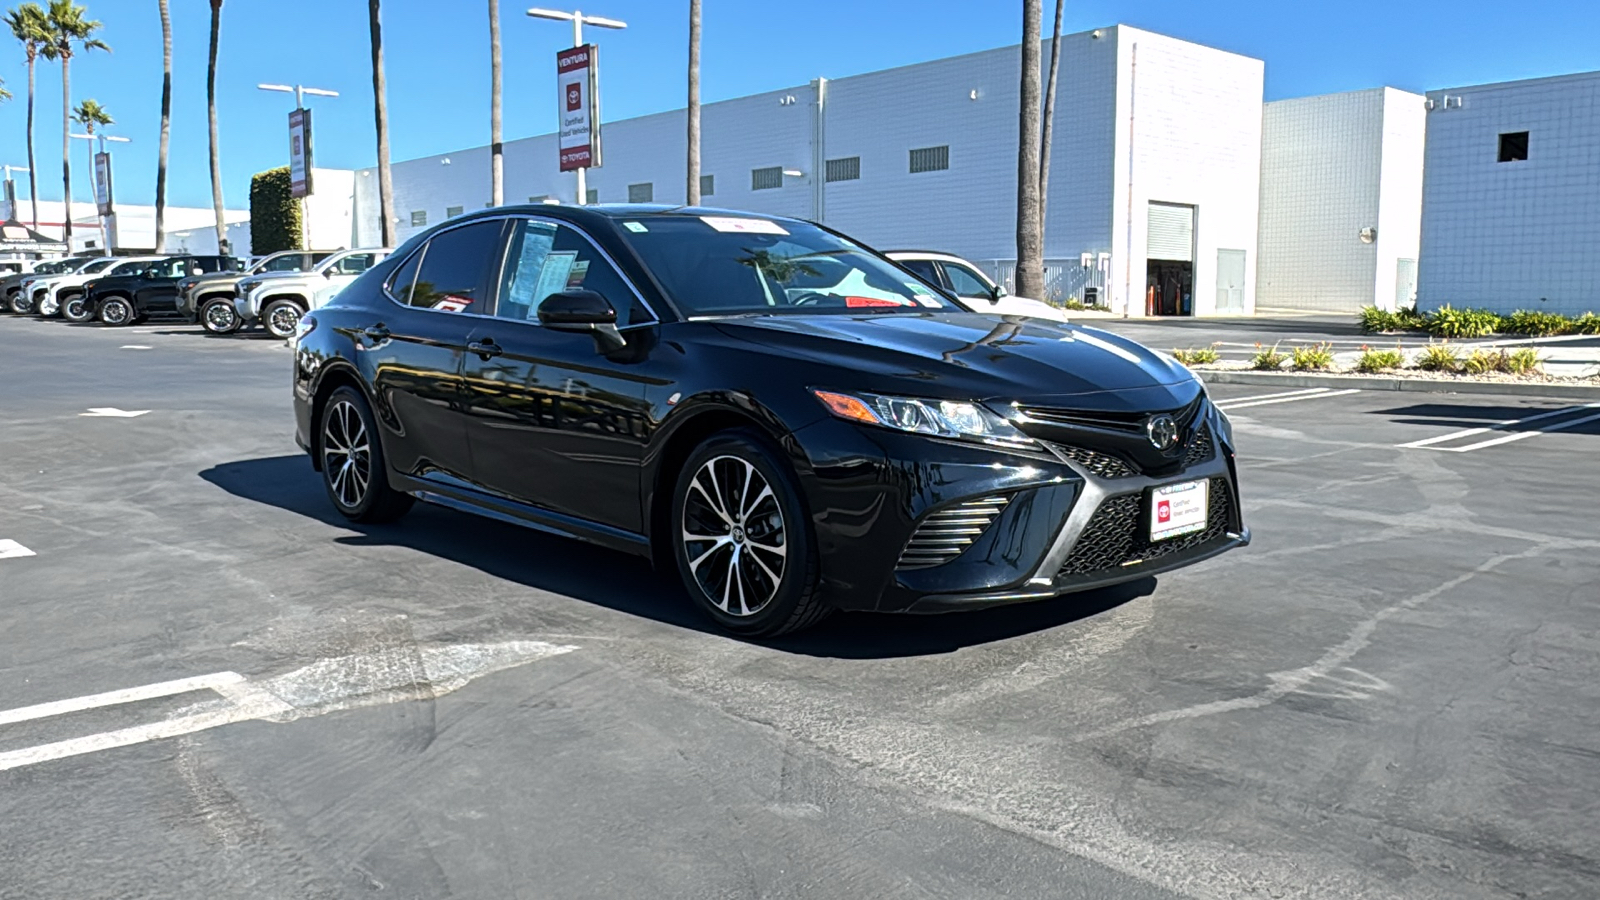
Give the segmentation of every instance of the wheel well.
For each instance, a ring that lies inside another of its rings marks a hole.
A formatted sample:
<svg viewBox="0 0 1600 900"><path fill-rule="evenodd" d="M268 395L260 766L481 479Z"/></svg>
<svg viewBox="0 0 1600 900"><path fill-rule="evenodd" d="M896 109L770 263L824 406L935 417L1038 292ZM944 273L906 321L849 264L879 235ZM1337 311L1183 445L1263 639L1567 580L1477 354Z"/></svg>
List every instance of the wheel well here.
<svg viewBox="0 0 1600 900"><path fill-rule="evenodd" d="M767 431L756 419L738 412L724 409L699 413L676 429L660 452L649 495L648 525L653 560L658 569L669 572L674 565L670 542L654 540L657 535L669 534L673 490L684 463L699 445L714 434L743 427L767 436Z"/></svg>
<svg viewBox="0 0 1600 900"><path fill-rule="evenodd" d="M214 300L218 300L233 301L234 295L230 292L211 292L213 293L204 294L199 297L196 302L196 308Z"/></svg>
<svg viewBox="0 0 1600 900"><path fill-rule="evenodd" d="M315 471L321 471L320 435L321 430L319 425L326 402L331 393L341 386L349 386L365 395L360 382L356 375L345 366L336 366L323 376L319 383L312 402L309 432L307 439L310 444L310 453Z"/></svg>
<svg viewBox="0 0 1600 900"><path fill-rule="evenodd" d="M263 311L270 305L276 302L283 301L287 301L300 308L303 313L308 309L309 304L304 296L293 294L279 294L277 295L271 295L263 298L261 305Z"/></svg>

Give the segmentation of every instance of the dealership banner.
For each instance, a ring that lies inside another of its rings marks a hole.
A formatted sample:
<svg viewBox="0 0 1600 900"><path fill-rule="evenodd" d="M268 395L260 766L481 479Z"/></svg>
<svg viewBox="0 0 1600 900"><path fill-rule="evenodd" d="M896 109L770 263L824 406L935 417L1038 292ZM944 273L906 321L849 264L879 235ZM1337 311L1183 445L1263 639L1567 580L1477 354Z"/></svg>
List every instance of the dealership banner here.
<svg viewBox="0 0 1600 900"><path fill-rule="evenodd" d="M598 96L598 66L597 47L591 43L558 52L559 122L558 134L559 168L564 171L601 166L600 128Z"/></svg>
<svg viewBox="0 0 1600 900"><path fill-rule="evenodd" d="M100 152L94 155L95 197L99 216L109 216L113 214L113 201L111 171L111 157L109 152Z"/></svg>
<svg viewBox="0 0 1600 900"><path fill-rule="evenodd" d="M312 178L312 144L311 111L303 108L292 111L289 115L289 124L291 144L290 166L291 174L291 192L293 197L300 198L310 195L313 191Z"/></svg>

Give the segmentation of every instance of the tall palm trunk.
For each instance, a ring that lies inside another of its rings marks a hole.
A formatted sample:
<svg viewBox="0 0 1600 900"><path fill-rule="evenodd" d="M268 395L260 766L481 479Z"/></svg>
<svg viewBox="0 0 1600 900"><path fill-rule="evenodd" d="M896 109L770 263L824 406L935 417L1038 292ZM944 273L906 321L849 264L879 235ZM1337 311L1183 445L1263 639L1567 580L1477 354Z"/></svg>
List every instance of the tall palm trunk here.
<svg viewBox="0 0 1600 900"><path fill-rule="evenodd" d="M376 128L381 221L380 233L383 246L390 247L394 246L393 190L389 156L389 142L385 79L382 52L381 17L381 0L369 0L369 17L374 95L374 111Z"/></svg>
<svg viewBox="0 0 1600 900"><path fill-rule="evenodd" d="M489 0L491 68L491 201L493 206L503 205L502 92L501 44L498 0Z"/></svg>
<svg viewBox="0 0 1600 900"><path fill-rule="evenodd" d="M1039 175L1039 197L1041 245L1046 226L1046 215L1048 203L1048 187L1054 114L1060 61L1060 43L1063 20L1064 0L1056 0L1053 32L1044 104Z"/></svg>
<svg viewBox="0 0 1600 900"><path fill-rule="evenodd" d="M39 225L39 218L37 192L37 169L35 160L34 137L35 83L35 71L36 57L31 51L27 57L28 75L27 134L27 146L30 199L32 210L32 226L36 231Z"/></svg>
<svg viewBox="0 0 1600 900"><path fill-rule="evenodd" d="M172 84L172 35L168 0L158 0L163 40L163 83L161 107L161 119L158 150L158 166L155 205L155 232L154 251L159 254L165 251L164 217L166 202L166 186L168 169Z"/></svg>
<svg viewBox="0 0 1600 900"><path fill-rule="evenodd" d="M63 148L62 156L63 160L64 198L65 207L63 239L69 246L73 231L72 222L72 197L70 163L70 129L71 125L70 82L70 56L63 54L61 58L63 89L62 99L63 105L63 130L62 134Z"/></svg>
<svg viewBox="0 0 1600 900"><path fill-rule="evenodd" d="M220 154L216 94L216 77L220 32L220 16L223 0L211 0L211 22L207 86L209 141L209 156L216 235L220 254L226 240L226 226L220 164Z"/></svg>
<svg viewBox="0 0 1600 900"><path fill-rule="evenodd" d="M701 24L701 0L690 0L688 90L687 113L687 175L686 196L688 205L697 205L701 202L700 181L701 157L700 62Z"/></svg>
<svg viewBox="0 0 1600 900"><path fill-rule="evenodd" d="M1021 64L1017 193L1017 240L1016 291L1020 296L1038 298L1044 294L1044 284L1039 194L1040 78L1041 0L1023 0L1023 35L1021 49Z"/></svg>

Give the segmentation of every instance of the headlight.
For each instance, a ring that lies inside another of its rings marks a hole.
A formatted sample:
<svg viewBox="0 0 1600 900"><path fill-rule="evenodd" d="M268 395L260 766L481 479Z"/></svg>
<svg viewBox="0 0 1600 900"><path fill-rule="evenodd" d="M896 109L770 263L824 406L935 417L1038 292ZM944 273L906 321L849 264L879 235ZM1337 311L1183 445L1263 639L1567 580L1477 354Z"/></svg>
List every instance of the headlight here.
<svg viewBox="0 0 1600 900"><path fill-rule="evenodd" d="M239 283L237 290L238 294L248 294L262 283L258 280L246 280Z"/></svg>
<svg viewBox="0 0 1600 900"><path fill-rule="evenodd" d="M1004 419L980 405L972 402L895 397L865 393L848 394L813 389L814 394L832 414L842 419L889 428L904 432L970 440L1008 447L1033 447L1036 443Z"/></svg>
<svg viewBox="0 0 1600 900"><path fill-rule="evenodd" d="M179 293L186 293L195 286L198 280L192 277L180 280L177 285Z"/></svg>

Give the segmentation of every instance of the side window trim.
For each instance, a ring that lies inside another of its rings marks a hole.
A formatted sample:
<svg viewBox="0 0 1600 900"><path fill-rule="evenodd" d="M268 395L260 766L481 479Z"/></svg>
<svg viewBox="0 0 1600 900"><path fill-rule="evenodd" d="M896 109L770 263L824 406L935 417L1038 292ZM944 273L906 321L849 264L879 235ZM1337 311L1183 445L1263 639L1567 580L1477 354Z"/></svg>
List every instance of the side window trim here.
<svg viewBox="0 0 1600 900"><path fill-rule="evenodd" d="M394 292L396 276L408 266L413 258L417 260L417 266L412 272L411 282L405 286L406 292L413 286L418 275L426 252L431 243L431 239L424 243L403 260L383 286L383 291L390 301L402 307L411 308L409 304L400 301Z"/></svg>
<svg viewBox="0 0 1600 900"><path fill-rule="evenodd" d="M617 263L615 259L586 232L575 224L563 220L533 215L520 215L512 217L518 221L537 222L559 228L568 228L581 237L611 268L618 278L632 293L634 297L650 316L649 321L617 326L620 332L660 324L660 317L644 298L637 287ZM517 232L513 229L507 235L501 255L501 263L496 277L494 289L495 296L491 314L499 310L500 294L504 287L506 267L509 263L512 253L511 243ZM544 327L536 320L529 320L522 323L536 327ZM513 321L508 318L501 321Z"/></svg>

